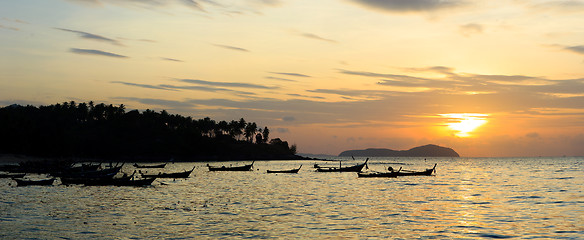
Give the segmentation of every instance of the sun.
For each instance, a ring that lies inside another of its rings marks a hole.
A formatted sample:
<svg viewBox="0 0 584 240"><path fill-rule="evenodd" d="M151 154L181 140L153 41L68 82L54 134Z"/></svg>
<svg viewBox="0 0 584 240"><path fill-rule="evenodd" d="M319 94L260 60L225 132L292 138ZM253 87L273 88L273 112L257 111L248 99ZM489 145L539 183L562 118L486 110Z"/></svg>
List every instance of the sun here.
<svg viewBox="0 0 584 240"><path fill-rule="evenodd" d="M489 115L488 114L466 113L455 113L451 114L441 114L439 115L447 119L445 125L451 130L455 132L454 136L461 137L472 137L471 132L472 132L479 127L487 123L489 121L485 118Z"/></svg>

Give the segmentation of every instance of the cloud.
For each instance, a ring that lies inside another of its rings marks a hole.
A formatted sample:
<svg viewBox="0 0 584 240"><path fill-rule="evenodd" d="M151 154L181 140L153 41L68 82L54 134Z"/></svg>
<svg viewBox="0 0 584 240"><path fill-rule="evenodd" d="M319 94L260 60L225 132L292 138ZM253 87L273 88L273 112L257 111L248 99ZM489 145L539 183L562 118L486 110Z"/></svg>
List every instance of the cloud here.
<svg viewBox="0 0 584 240"><path fill-rule="evenodd" d="M179 101L162 99L148 98L123 97L114 97L111 99L122 100L133 101L138 102L149 105L154 105L161 106L165 108L170 107L174 109L179 108L187 109L190 108L197 106L193 104L185 101Z"/></svg>
<svg viewBox="0 0 584 240"><path fill-rule="evenodd" d="M393 78L404 80L426 80L422 78L421 78L403 75L389 74L382 73L378 73L363 71L353 71L340 69L339 72L343 74L354 75L367 77L388 78L395 79Z"/></svg>
<svg viewBox="0 0 584 240"><path fill-rule="evenodd" d="M193 0L181 0L181 2L187 6L194 9L202 11L204 11L203 7L197 2ZM211 2L213 1L208 1Z"/></svg>
<svg viewBox="0 0 584 240"><path fill-rule="evenodd" d="M230 92L235 93L241 95L254 95L256 94L252 92L240 91L224 88L211 87L201 86L178 86L174 85L162 84L163 85L159 85L159 86L170 89L181 90L192 90L208 92Z"/></svg>
<svg viewBox="0 0 584 240"><path fill-rule="evenodd" d="M475 34L479 34L483 32L483 26L479 24L474 23L470 23L470 24L463 25L459 27L459 31L463 36L468 37Z"/></svg>
<svg viewBox="0 0 584 240"><path fill-rule="evenodd" d="M16 31L18 31L21 29L13 27L5 26L1 24L0 25L0 29L4 29Z"/></svg>
<svg viewBox="0 0 584 240"><path fill-rule="evenodd" d="M193 85L185 86L180 86L165 84L154 85L146 84L135 83L119 81L113 81L109 83L111 83L143 88L159 90L173 91L188 90L200 91L209 92L229 92L240 95L251 96L256 94L252 92L240 91L224 88L209 87L203 86L191 86Z"/></svg>
<svg viewBox="0 0 584 240"><path fill-rule="evenodd" d="M581 13L584 9L584 2L575 0L562 0L560 1L549 1L541 3L531 5L530 7L537 10L546 11L557 11L565 13Z"/></svg>
<svg viewBox="0 0 584 240"><path fill-rule="evenodd" d="M288 122L295 121L296 119L295 117L291 116L286 116L282 118L282 120Z"/></svg>
<svg viewBox="0 0 584 240"><path fill-rule="evenodd" d="M260 85L254 84L245 83L231 82L215 82L202 80L194 79L178 79L178 81L191 84L205 85L212 86L228 87L245 88L266 89L276 89L279 87L267 86Z"/></svg>
<svg viewBox="0 0 584 240"><path fill-rule="evenodd" d="M282 4L282 1L280 0L254 0L254 2L256 2L266 5L273 6L277 6Z"/></svg>
<svg viewBox="0 0 584 240"><path fill-rule="evenodd" d="M374 89L339 89L332 86L326 89L305 89L306 94L300 91L286 95L295 97L291 99L262 98L258 95L238 98L187 99L176 103L169 101L169 108L175 108L180 104L191 107L184 109L184 114L200 113L234 119L244 116L253 116L261 120L262 124L279 126L285 124L297 126L307 124L317 124L325 128L345 128L376 127L409 128L421 124L418 118L456 111L462 111L488 114L493 113L504 115L509 114L536 119L540 116L552 117L559 116L582 122L584 103L584 79L575 79L553 80L533 76L513 75L456 74L453 69L446 67L429 67L418 70L433 71L448 71L452 74L437 78L421 78L414 75L404 75L388 73L379 73L364 71L349 71L364 73L369 76L398 76L402 79L418 79L414 86L424 86L430 90L424 92L404 91L383 85L373 85ZM181 90L222 91L239 94L235 91L228 88L229 84L206 81L196 81L190 85L181 86L161 85L132 85L140 87ZM467 93L472 91L489 93ZM534 81L538 84L526 84ZM291 116L303 116L298 119ZM557 125L566 124L558 121Z"/></svg>
<svg viewBox="0 0 584 240"><path fill-rule="evenodd" d="M318 99L326 99L325 97L319 96L311 96L307 95L297 94L293 93L295 94L287 94L288 96L299 97L305 98Z"/></svg>
<svg viewBox="0 0 584 240"><path fill-rule="evenodd" d="M217 47L218 47L226 49L238 51L245 52L249 52L249 50L243 48L237 47L227 45L215 44L211 44Z"/></svg>
<svg viewBox="0 0 584 240"><path fill-rule="evenodd" d="M136 7L143 8L153 9L163 7L169 4L176 3L190 8L195 10L204 11L203 7L199 3L198 1L192 0L174 0L170 1L150 0L143 0L139 1L133 0L68 0L70 1L91 6L103 6L106 4L112 4L122 6ZM211 0L207 0L204 2L212 2Z"/></svg>
<svg viewBox="0 0 584 240"><path fill-rule="evenodd" d="M323 41L331 43L337 43L337 41L321 37L317 35L310 33L300 33L300 36L311 39L320 40L318 41Z"/></svg>
<svg viewBox="0 0 584 240"><path fill-rule="evenodd" d="M426 12L457 7L464 5L466 5L466 1L454 0L351 0L351 1L368 8L389 12L399 13L416 12Z"/></svg>
<svg viewBox="0 0 584 240"><path fill-rule="evenodd" d="M185 62L182 60L172 58L160 57L161 60L176 62Z"/></svg>
<svg viewBox="0 0 584 240"><path fill-rule="evenodd" d="M584 45L579 45L577 46L565 46L564 49L572 52L580 54L584 54Z"/></svg>
<svg viewBox="0 0 584 240"><path fill-rule="evenodd" d="M176 91L176 90L162 86L158 85L154 85L142 84L134 83L119 81L113 81L109 83L121 84L129 86L139 87L144 88L154 89L161 90L165 90Z"/></svg>
<svg viewBox="0 0 584 240"><path fill-rule="evenodd" d="M307 78L311 77L311 76L303 74L298 73L282 72L269 72L269 73L281 75L291 76L296 77L300 77Z"/></svg>
<svg viewBox="0 0 584 240"><path fill-rule="evenodd" d="M21 24L29 24L28 22L18 19L13 19L4 17L0 20L3 20L16 23Z"/></svg>
<svg viewBox="0 0 584 240"><path fill-rule="evenodd" d="M294 80L283 78L268 76L264 78L268 79L281 81L296 82L298 81Z"/></svg>
<svg viewBox="0 0 584 240"><path fill-rule="evenodd" d="M70 51L77 54L90 55L94 55L111 57L118 58L127 58L129 57L113 53L103 51L99 50L89 49L85 49L71 48Z"/></svg>
<svg viewBox="0 0 584 240"><path fill-rule="evenodd" d="M114 39L105 37L98 35L86 32L74 30L67 29L61 28L55 28L55 29L63 31L70 32L78 34L81 38L98 41L110 43L116 45L122 46L122 44L118 41Z"/></svg>

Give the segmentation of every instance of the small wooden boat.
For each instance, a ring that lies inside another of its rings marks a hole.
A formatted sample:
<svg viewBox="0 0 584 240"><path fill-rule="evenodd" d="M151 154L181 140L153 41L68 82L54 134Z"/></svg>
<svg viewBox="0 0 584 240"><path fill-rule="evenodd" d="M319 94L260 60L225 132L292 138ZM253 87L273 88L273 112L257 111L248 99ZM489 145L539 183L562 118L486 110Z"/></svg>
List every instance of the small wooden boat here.
<svg viewBox="0 0 584 240"><path fill-rule="evenodd" d="M418 171L402 170L398 172L398 176L431 176L434 171L435 173L435 169L437 164L436 164L432 167L434 168L427 169L423 171Z"/></svg>
<svg viewBox="0 0 584 240"><path fill-rule="evenodd" d="M208 163L207 166L209 169L209 171L249 171L253 170L253 163L255 162L254 160L251 164L242 166L230 167L223 166L219 167L210 166Z"/></svg>
<svg viewBox="0 0 584 240"><path fill-rule="evenodd" d="M400 168L397 172L393 171L387 172L360 172L358 173L358 177L366 177L371 178L376 177L395 178L396 178L401 170L401 166Z"/></svg>
<svg viewBox="0 0 584 240"><path fill-rule="evenodd" d="M94 171L98 171L101 166L100 164L83 164L80 166L71 166L63 169L61 172L70 172L68 173L77 172L85 172Z"/></svg>
<svg viewBox="0 0 584 240"><path fill-rule="evenodd" d="M153 165L145 165L134 163L136 164L133 164L134 167L139 168L164 168L166 165L166 163Z"/></svg>
<svg viewBox="0 0 584 240"><path fill-rule="evenodd" d="M164 173L160 172L157 174L151 174L141 173L143 178L149 178L153 177L158 178L188 178L189 176L195 168L195 166L193 166L193 167L191 170L182 172L168 173Z"/></svg>
<svg viewBox="0 0 584 240"><path fill-rule="evenodd" d="M101 179L89 181L85 181L84 185L89 186L140 186L151 185L151 184L156 178L157 177L135 178L134 174L133 174L129 176L125 175L121 177L117 177L109 179Z"/></svg>
<svg viewBox="0 0 584 240"><path fill-rule="evenodd" d="M316 171L319 172L361 172L363 168L367 165L368 157L365 162L362 164L360 164L348 167L342 167L341 164L338 168L336 167L323 167L317 166Z"/></svg>
<svg viewBox="0 0 584 240"><path fill-rule="evenodd" d="M123 163L119 166L91 171L80 171L66 172L62 172L52 175L56 176L68 178L100 178L104 176L112 176L117 174L122 168L124 164Z"/></svg>
<svg viewBox="0 0 584 240"><path fill-rule="evenodd" d="M296 169L286 170L267 170L267 173L298 173L300 169L302 166L301 164L300 167Z"/></svg>
<svg viewBox="0 0 584 240"><path fill-rule="evenodd" d="M27 180L23 179L13 178L17 183L17 186L23 186L36 185L40 185L45 186L52 185L56 178L37 180Z"/></svg>
<svg viewBox="0 0 584 240"><path fill-rule="evenodd" d="M26 174L27 173L0 173L0 178L23 178Z"/></svg>

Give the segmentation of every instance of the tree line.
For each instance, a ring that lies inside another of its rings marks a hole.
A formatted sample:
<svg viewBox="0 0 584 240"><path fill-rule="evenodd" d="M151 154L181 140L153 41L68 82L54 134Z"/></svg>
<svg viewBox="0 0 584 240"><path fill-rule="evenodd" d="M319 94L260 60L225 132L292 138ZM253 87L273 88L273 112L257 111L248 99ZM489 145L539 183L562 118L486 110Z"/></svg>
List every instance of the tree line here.
<svg viewBox="0 0 584 240"><path fill-rule="evenodd" d="M268 126L261 128L254 122L248 122L243 119L227 121L216 121L209 118L197 119L169 113L165 110L158 112L148 109L141 112L137 110L126 111L124 104L117 106L91 102L78 103L71 101L46 106L12 105L0 108L0 153L22 154L38 156L53 157L142 158L180 157L198 160L254 159L262 156L276 159L280 156L288 156L296 154L296 145L289 146L287 142L278 138L270 139Z"/></svg>

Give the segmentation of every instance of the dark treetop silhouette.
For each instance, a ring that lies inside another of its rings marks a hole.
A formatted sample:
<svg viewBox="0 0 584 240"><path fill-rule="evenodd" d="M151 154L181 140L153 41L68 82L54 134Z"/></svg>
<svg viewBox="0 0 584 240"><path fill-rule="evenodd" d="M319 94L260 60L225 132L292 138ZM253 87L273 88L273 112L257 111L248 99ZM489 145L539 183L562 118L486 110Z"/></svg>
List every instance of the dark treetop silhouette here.
<svg viewBox="0 0 584 240"><path fill-rule="evenodd" d="M124 104L118 106L92 103L76 103L72 101L41 107L13 105L0 108L0 131L3 135L0 139L0 154L20 154L44 157L100 158L133 161L164 161L172 157L178 161L209 160L281 159L298 159L295 145L289 146L287 142L278 138L269 140L269 128L259 128L255 122L247 122L242 118L238 121L216 121L209 118L195 119L174 114L170 114L164 110L160 112L149 110L141 112L134 110L126 112Z"/></svg>

